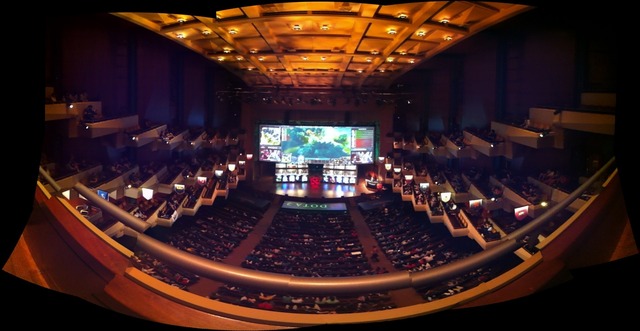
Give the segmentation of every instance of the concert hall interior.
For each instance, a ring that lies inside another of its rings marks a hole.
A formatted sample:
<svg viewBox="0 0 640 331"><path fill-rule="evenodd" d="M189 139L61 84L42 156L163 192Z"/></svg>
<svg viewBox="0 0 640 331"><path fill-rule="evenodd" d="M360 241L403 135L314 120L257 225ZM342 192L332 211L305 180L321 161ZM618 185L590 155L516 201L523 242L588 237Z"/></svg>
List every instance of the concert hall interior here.
<svg viewBox="0 0 640 331"><path fill-rule="evenodd" d="M48 322L53 326L133 326L174 329L255 330L412 326L416 323L459 323L479 328L518 317L516 328L537 319L538 328L560 326L568 319L574 327L607 309L615 310L615 319L631 319L638 274L634 200L630 147L636 139L617 74L627 64L619 63L619 25L613 21L624 9L615 1L586 6L520 1L440 1L373 3L340 2L224 3L209 1L177 1L166 4L111 1L91 10L57 8L44 16L45 101L38 86L36 107L43 117L27 172L27 191L20 207L24 215L3 238L7 253L2 272L10 314L29 311L33 318L19 318L23 326L37 322L41 310L62 307Z"/></svg>

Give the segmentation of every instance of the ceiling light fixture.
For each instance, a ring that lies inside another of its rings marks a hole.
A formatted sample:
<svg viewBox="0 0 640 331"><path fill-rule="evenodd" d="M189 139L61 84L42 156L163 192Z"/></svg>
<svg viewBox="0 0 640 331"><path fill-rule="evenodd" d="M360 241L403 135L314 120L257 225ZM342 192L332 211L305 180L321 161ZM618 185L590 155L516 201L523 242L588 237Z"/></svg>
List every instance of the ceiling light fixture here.
<svg viewBox="0 0 640 331"><path fill-rule="evenodd" d="M185 34L183 33L178 33L177 32L176 37L180 39L184 39L185 38Z"/></svg>
<svg viewBox="0 0 640 331"><path fill-rule="evenodd" d="M238 30L236 28L232 28L228 30L228 33L232 35L234 35L238 33Z"/></svg>
<svg viewBox="0 0 640 331"><path fill-rule="evenodd" d="M182 23L186 22L186 19L182 17L178 18L177 21L178 23Z"/></svg>
<svg viewBox="0 0 640 331"><path fill-rule="evenodd" d="M389 57L385 60L387 60L387 62L393 62L394 60L394 58L393 57Z"/></svg>
<svg viewBox="0 0 640 331"><path fill-rule="evenodd" d="M424 37L426 34L427 33L423 30L420 30L416 32L416 35L420 37Z"/></svg>
<svg viewBox="0 0 640 331"><path fill-rule="evenodd" d="M225 58L221 56L220 56L216 59L220 62L224 61Z"/></svg>
<svg viewBox="0 0 640 331"><path fill-rule="evenodd" d="M451 21L447 18L444 18L440 20L440 23L447 24Z"/></svg>
<svg viewBox="0 0 640 331"><path fill-rule="evenodd" d="M391 35L395 35L397 32L398 31L394 28L389 28L387 31L388 34Z"/></svg>
<svg viewBox="0 0 640 331"><path fill-rule="evenodd" d="M452 36L448 35L444 37L444 40L446 41L450 41L454 38Z"/></svg>
<svg viewBox="0 0 640 331"><path fill-rule="evenodd" d="M292 28L295 31L301 31L302 29L302 27L298 24L294 24Z"/></svg>
<svg viewBox="0 0 640 331"><path fill-rule="evenodd" d="M211 31L209 30L203 30L201 33L204 35L211 35Z"/></svg>
<svg viewBox="0 0 640 331"><path fill-rule="evenodd" d="M399 19L408 19L408 15L405 13L398 13L396 17Z"/></svg>
<svg viewBox="0 0 640 331"><path fill-rule="evenodd" d="M254 54L258 53L258 50L256 49L252 49L251 48L250 53Z"/></svg>
<svg viewBox="0 0 640 331"><path fill-rule="evenodd" d="M325 31L329 30L329 26L327 24L323 24L321 27L321 30Z"/></svg>
<svg viewBox="0 0 640 331"><path fill-rule="evenodd" d="M227 48L225 48L224 47L223 52L228 54L229 53L231 52L231 49Z"/></svg>
<svg viewBox="0 0 640 331"><path fill-rule="evenodd" d="M258 57L259 62L260 61L264 61L265 58L263 56L259 56L261 57Z"/></svg>
<svg viewBox="0 0 640 331"><path fill-rule="evenodd" d="M366 60L366 62L372 62L372 58L368 57L364 60Z"/></svg>
<svg viewBox="0 0 640 331"><path fill-rule="evenodd" d="M399 53L399 54L404 56L405 55L408 53L404 50L401 50Z"/></svg>
<svg viewBox="0 0 640 331"><path fill-rule="evenodd" d="M407 61L411 64L414 64L415 63L415 59L410 59Z"/></svg>
<svg viewBox="0 0 640 331"><path fill-rule="evenodd" d="M380 54L379 53L379 51L377 50L371 50L371 54L374 55Z"/></svg>

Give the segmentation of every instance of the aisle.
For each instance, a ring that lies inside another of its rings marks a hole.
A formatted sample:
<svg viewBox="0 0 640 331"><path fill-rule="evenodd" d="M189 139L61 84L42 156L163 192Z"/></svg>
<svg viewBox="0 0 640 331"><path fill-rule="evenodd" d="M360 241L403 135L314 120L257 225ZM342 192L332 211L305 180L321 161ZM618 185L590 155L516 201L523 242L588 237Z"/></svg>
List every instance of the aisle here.
<svg viewBox="0 0 640 331"><path fill-rule="evenodd" d="M277 195L276 195L268 208L254 228L248 235L247 238L242 241L239 246L234 249L222 262L229 265L241 266L241 264L259 242L270 226L273 219L280 207L282 197ZM218 281L202 277L198 282L197 282L189 287L189 291L203 296L208 297L225 283Z"/></svg>
<svg viewBox="0 0 640 331"><path fill-rule="evenodd" d="M377 242L370 230L358 208L355 199L349 199L348 208L351 218L354 222L354 226L358 234L359 239L363 246L366 255L373 268L380 267L385 269L390 272L394 272L396 271L392 263L388 260L384 254L380 252L378 262L371 261L374 246L377 246ZM414 290L408 287L408 289L404 289L389 291L392 301L399 307L404 307L422 303L425 302L419 294Z"/></svg>

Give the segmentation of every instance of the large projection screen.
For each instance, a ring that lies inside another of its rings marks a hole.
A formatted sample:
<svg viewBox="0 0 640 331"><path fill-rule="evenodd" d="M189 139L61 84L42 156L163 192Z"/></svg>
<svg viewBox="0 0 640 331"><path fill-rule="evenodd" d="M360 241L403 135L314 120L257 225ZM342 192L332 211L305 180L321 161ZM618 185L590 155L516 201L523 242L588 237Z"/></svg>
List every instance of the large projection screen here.
<svg viewBox="0 0 640 331"><path fill-rule="evenodd" d="M339 126L317 125L293 125L259 124L259 161L286 163L329 163L352 164L373 164L375 148L375 126Z"/></svg>

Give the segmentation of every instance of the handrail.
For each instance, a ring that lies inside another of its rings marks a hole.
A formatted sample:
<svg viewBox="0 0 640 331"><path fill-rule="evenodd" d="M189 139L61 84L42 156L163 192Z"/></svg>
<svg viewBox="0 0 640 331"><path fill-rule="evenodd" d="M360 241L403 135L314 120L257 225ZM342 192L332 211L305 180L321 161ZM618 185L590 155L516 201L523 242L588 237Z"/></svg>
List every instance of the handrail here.
<svg viewBox="0 0 640 331"><path fill-rule="evenodd" d="M61 190L61 188L57 183L42 166L39 166L39 172L43 177L51 186L56 192L60 192Z"/></svg>
<svg viewBox="0 0 640 331"><path fill-rule="evenodd" d="M143 232L147 230L150 226L150 224L145 222L138 218L130 214L116 205L106 200L101 197L91 189L78 182L73 187L88 200L126 225L138 231Z"/></svg>

